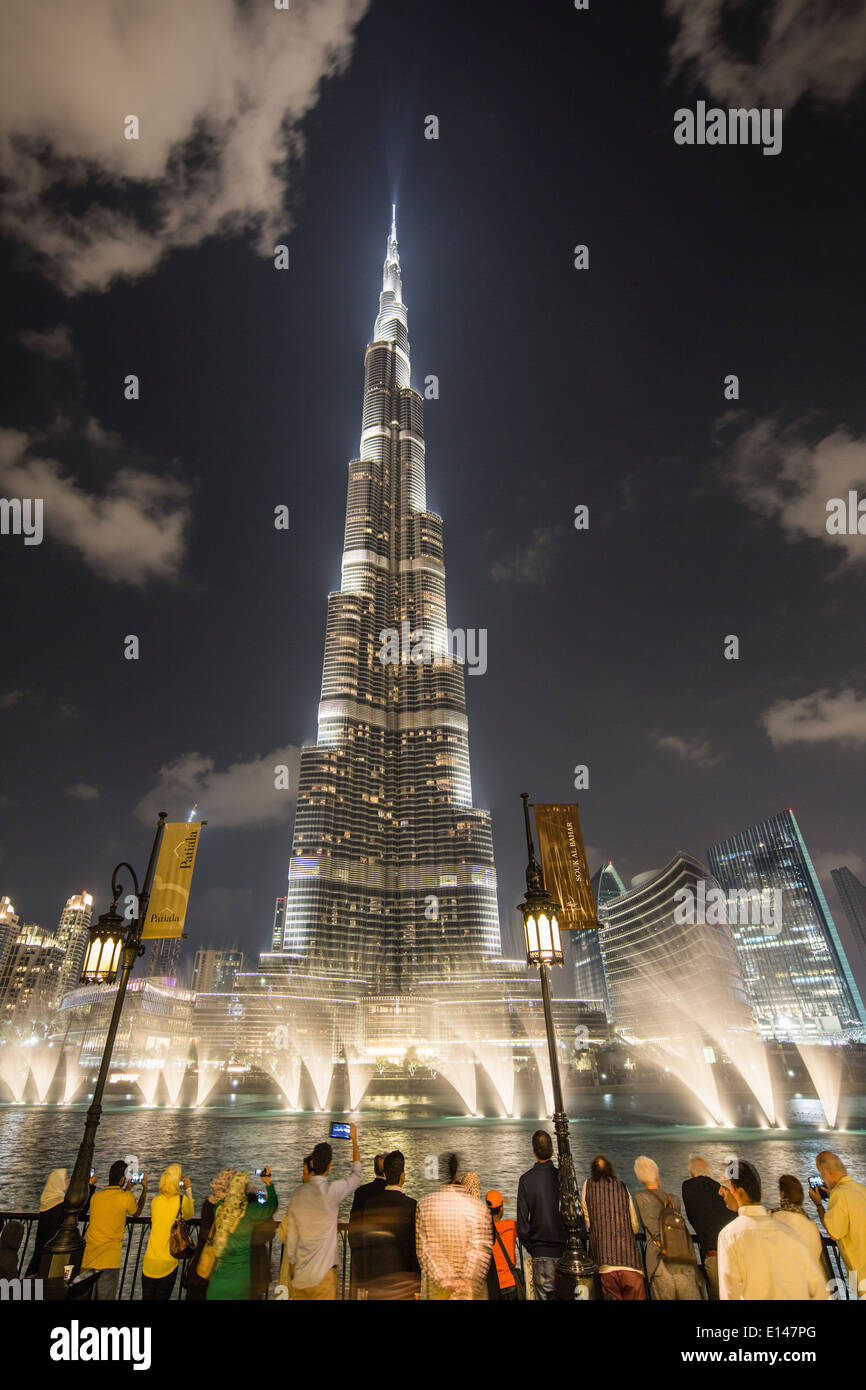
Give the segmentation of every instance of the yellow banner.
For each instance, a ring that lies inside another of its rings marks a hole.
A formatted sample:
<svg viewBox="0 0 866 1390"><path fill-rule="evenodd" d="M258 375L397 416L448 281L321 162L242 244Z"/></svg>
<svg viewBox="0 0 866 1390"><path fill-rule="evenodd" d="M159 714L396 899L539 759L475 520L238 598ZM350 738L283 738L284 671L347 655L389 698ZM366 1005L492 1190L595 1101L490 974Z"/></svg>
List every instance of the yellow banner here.
<svg viewBox="0 0 866 1390"><path fill-rule="evenodd" d="M577 804L553 805L534 805L545 888L560 904L559 924L561 930L600 928L588 870Z"/></svg>
<svg viewBox="0 0 866 1390"><path fill-rule="evenodd" d="M164 827L142 934L142 939L180 937L183 933L191 883L202 822L167 822Z"/></svg>

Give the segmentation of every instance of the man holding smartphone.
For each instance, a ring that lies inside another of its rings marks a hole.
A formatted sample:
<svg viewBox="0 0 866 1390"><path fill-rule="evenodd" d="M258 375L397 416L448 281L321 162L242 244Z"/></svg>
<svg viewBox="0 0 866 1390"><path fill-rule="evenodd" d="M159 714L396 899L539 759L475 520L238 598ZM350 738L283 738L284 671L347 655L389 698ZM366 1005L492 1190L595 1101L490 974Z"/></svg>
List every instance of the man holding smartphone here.
<svg viewBox="0 0 866 1390"><path fill-rule="evenodd" d="M137 1202L130 1189L132 1181L127 1179L127 1166L124 1160L118 1160L110 1167L108 1186L91 1197L86 1243L82 1261L81 1275L99 1270L99 1276L94 1286L93 1297L99 1300L113 1300L117 1298L122 1249L127 1217L140 1215L145 1203L147 1192L146 1172L141 1174L142 1184L141 1193Z"/></svg>
<svg viewBox="0 0 866 1390"><path fill-rule="evenodd" d="M292 1195L285 1223L286 1236L284 1258L288 1266L291 1300L336 1301L338 1292L337 1253L339 1208L361 1183L362 1173L356 1126L353 1122L348 1126L352 1147L352 1171L345 1178L328 1181L333 1155L332 1144L325 1142L316 1145L311 1156L312 1172L309 1181L297 1188Z"/></svg>

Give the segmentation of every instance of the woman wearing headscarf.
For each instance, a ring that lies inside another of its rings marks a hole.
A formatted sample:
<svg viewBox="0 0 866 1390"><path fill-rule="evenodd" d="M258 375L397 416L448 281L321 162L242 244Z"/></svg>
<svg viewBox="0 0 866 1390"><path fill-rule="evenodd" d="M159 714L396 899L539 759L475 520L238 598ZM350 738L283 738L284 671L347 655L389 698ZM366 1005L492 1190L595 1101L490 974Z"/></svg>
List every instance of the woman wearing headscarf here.
<svg viewBox="0 0 866 1390"><path fill-rule="evenodd" d="M185 1279L187 1300L204 1301L207 1296L208 1281L198 1273L198 1265L201 1254L208 1240L213 1224L216 1207L225 1197L236 1171L234 1168L224 1168L211 1181L209 1195L202 1204L196 1253L188 1263Z"/></svg>
<svg viewBox="0 0 866 1390"><path fill-rule="evenodd" d="M207 1301L248 1301L252 1294L251 1249L257 1225L270 1221L277 1206L277 1195L272 1182L269 1166L261 1174L267 1189L264 1202L259 1202L259 1193L250 1190L248 1172L237 1172L231 1180L225 1197L216 1207L213 1226L214 1234L213 1247L216 1263L208 1283Z"/></svg>
<svg viewBox="0 0 866 1390"><path fill-rule="evenodd" d="M45 1184L40 1199L36 1238L34 1249L25 1272L25 1277L38 1276L45 1245L52 1239L59 1229L63 1217L65 1194L70 1182L65 1168L59 1168L51 1171ZM90 1199L96 1183L96 1178L94 1174L90 1179L87 1200L79 1216L80 1220L86 1215Z"/></svg>
<svg viewBox="0 0 866 1390"><path fill-rule="evenodd" d="M142 1296L145 1301L165 1301L170 1299L176 1279L178 1260L171 1255L169 1245L172 1226L179 1215L186 1221L192 1217L194 1209L190 1180L182 1174L181 1164L172 1164L165 1169L160 1179L159 1192L151 1201L151 1230L142 1266Z"/></svg>

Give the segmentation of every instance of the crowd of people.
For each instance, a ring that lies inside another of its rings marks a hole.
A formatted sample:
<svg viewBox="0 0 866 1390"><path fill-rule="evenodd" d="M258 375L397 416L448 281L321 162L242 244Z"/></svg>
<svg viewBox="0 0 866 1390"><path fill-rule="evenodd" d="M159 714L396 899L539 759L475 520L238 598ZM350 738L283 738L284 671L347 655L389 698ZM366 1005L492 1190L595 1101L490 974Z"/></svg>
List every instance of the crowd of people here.
<svg viewBox="0 0 866 1390"><path fill-rule="evenodd" d="M506 1215L507 1201L497 1188L483 1194L477 1173L463 1170L455 1152L440 1157L438 1189L416 1200L405 1191L406 1162L400 1150L374 1156L373 1178L364 1183L356 1126L349 1125L352 1160L347 1174L332 1178L333 1150L329 1142L318 1143L306 1158L281 1220L270 1167L250 1173L226 1167L213 1177L194 1241L188 1224L195 1213L191 1182L176 1162L165 1169L150 1205L150 1228L140 1270L142 1299L170 1300L180 1275L189 1300L239 1301L271 1297L323 1301L339 1298L339 1222L342 1205L352 1198L347 1234L351 1257L348 1297L373 1300L556 1300L563 1288L556 1268L568 1241L560 1210L560 1181L549 1133L539 1129L532 1137L534 1163L519 1179L515 1218ZM806 1212L804 1187L794 1174L778 1178L778 1206L764 1206L761 1177L752 1162L732 1157L717 1178L706 1158L692 1154L679 1196L664 1189L656 1161L642 1154L634 1163L634 1196L607 1156L596 1156L578 1196L587 1251L598 1272L601 1296L609 1300L818 1300L843 1296L829 1260L825 1237L835 1243L852 1297L866 1296L866 1186L852 1179L838 1155L823 1150L808 1188L816 1220ZM116 1161L102 1190L91 1177L85 1249L76 1283L86 1282L91 1298L117 1299L127 1218L141 1216L148 1194L146 1173L135 1196L123 1160ZM42 1194L34 1248L25 1275L38 1275L46 1246L59 1228L68 1179L65 1169L51 1172ZM16 1275L24 1225L11 1219L0 1232L0 1278ZM282 1246L278 1283L271 1282L271 1248L276 1238Z"/></svg>

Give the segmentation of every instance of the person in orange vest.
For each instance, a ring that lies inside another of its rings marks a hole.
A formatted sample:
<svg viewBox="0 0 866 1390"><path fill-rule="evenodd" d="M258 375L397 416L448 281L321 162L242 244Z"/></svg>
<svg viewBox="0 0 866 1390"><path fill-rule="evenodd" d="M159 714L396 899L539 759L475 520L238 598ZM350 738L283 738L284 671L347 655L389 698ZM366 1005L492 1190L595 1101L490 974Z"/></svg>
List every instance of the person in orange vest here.
<svg viewBox="0 0 866 1390"><path fill-rule="evenodd" d="M493 1241L493 1254L501 1299L514 1300L520 1296L515 1276L517 1271L516 1242L517 1229L515 1220L503 1218L504 1198L499 1190L493 1189L486 1193L486 1202L492 1216L494 1229L498 1238Z"/></svg>

